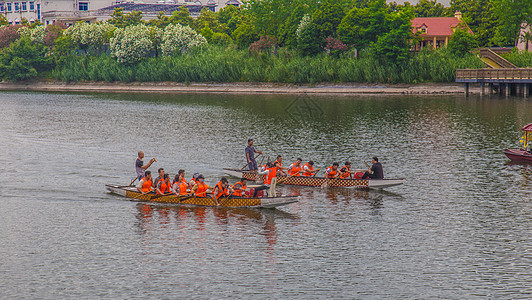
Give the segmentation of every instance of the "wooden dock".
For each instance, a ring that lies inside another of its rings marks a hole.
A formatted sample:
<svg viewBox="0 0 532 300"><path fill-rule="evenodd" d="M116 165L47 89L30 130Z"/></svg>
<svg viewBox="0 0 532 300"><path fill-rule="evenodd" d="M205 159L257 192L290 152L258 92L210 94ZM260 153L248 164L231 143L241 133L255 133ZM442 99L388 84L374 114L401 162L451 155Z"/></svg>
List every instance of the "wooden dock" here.
<svg viewBox="0 0 532 300"><path fill-rule="evenodd" d="M532 85L532 68L487 68L483 69L457 69L455 82L464 83L466 96L469 96L469 85L475 83L479 83L481 88L481 96L486 94L485 88L489 86L489 94L496 94L508 96L513 95L526 97L530 96L530 88Z"/></svg>

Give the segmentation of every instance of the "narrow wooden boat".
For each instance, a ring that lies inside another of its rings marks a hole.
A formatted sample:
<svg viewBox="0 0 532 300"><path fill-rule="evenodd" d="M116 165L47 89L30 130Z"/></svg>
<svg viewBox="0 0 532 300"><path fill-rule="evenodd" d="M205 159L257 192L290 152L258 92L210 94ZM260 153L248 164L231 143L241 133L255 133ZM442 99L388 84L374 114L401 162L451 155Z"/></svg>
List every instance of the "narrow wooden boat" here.
<svg viewBox="0 0 532 300"><path fill-rule="evenodd" d="M176 204L188 206L216 206L216 204L211 197L197 197L170 195L157 195L153 193L143 194L137 191L136 187L130 186L106 185L106 189L113 193L130 198L132 200L144 202L152 202L159 203ZM284 196L280 197L241 197L243 198L231 197L219 200L221 207L258 208L273 208L297 202L299 201L300 196Z"/></svg>
<svg viewBox="0 0 532 300"><path fill-rule="evenodd" d="M532 123L526 125L521 128L525 133L523 137L519 140L523 144L523 148L517 149L504 149L503 152L510 160L518 162L532 162L532 153L526 150L529 143L532 143Z"/></svg>
<svg viewBox="0 0 532 300"><path fill-rule="evenodd" d="M294 176L278 175L277 184L294 185L298 186L321 187L327 182L326 186L330 187L353 188L363 188L380 189L400 185L404 183L406 179L343 179L337 178L328 180L323 177L308 177L300 176L298 177ZM223 170L225 174L232 176L245 178L251 181L264 181L264 175L259 175L243 170L224 168Z"/></svg>

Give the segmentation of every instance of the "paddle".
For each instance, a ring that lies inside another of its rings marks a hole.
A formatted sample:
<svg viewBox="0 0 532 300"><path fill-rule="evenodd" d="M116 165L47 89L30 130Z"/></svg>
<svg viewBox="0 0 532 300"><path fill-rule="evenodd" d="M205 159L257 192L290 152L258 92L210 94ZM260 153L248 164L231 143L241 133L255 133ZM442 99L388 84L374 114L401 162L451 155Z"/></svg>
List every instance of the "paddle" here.
<svg viewBox="0 0 532 300"><path fill-rule="evenodd" d="M322 169L320 168L316 170L313 176L314 177L316 177L317 173Z"/></svg>

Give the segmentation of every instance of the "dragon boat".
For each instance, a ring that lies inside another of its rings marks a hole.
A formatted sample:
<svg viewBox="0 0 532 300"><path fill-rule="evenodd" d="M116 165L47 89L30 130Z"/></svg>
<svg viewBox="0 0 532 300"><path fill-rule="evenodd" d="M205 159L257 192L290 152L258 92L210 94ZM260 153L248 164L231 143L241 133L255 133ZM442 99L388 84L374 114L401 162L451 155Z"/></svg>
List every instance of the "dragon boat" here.
<svg viewBox="0 0 532 300"><path fill-rule="evenodd" d="M314 177L294 176L290 176L278 174L277 177L277 184L313 187L322 187L326 186L330 187L349 188L355 188L362 189L366 188L375 189L380 189L400 185L404 183L406 179L352 179L348 178L344 179L339 178L331 179L327 179L324 177ZM258 175L249 171L229 168L224 168L223 172L228 175L232 176L245 178L250 181L264 181L264 175Z"/></svg>
<svg viewBox="0 0 532 300"><path fill-rule="evenodd" d="M127 197L134 201L159 203L183 205L184 206L217 206L214 200L210 197L180 196L172 194L170 195L159 195L152 193L143 194L137 191L136 187L130 186L106 185L106 189L112 193ZM278 197L231 197L219 199L219 207L244 208L273 208L297 202L300 200L300 196L280 196Z"/></svg>
<svg viewBox="0 0 532 300"><path fill-rule="evenodd" d="M532 123L522 126L521 130L525 133L521 138L520 141L523 145L523 148L517 149L504 149L504 153L510 160L518 162L532 162L532 153L526 150L532 141Z"/></svg>

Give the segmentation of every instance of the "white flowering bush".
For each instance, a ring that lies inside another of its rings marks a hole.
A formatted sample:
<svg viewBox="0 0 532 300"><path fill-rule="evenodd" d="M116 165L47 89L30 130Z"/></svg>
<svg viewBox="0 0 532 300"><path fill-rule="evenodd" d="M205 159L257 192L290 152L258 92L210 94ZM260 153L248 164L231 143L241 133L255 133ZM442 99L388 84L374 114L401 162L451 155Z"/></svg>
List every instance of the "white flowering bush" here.
<svg viewBox="0 0 532 300"><path fill-rule="evenodd" d="M296 30L296 36L299 40L302 31L306 28L311 21L311 17L309 14L305 14L302 18Z"/></svg>
<svg viewBox="0 0 532 300"><path fill-rule="evenodd" d="M25 38L28 37L31 41L40 43L44 43L44 41L46 34L46 30L45 26L37 26L34 28L30 28L25 26L18 29L18 32L21 38Z"/></svg>
<svg viewBox="0 0 532 300"><path fill-rule="evenodd" d="M110 41L110 45L111 55L117 58L118 63L134 63L139 61L149 55L154 48L154 44L150 38L150 35L153 31L147 26L143 24L133 26L128 26L124 28L117 28L114 33L114 37Z"/></svg>
<svg viewBox="0 0 532 300"><path fill-rule="evenodd" d="M164 30L161 47L162 54L168 56L185 51L189 49L194 47L198 47L202 45L207 44L207 40L201 35L188 26L183 26L179 24L169 24Z"/></svg>
<svg viewBox="0 0 532 300"><path fill-rule="evenodd" d="M73 42L79 44L83 48L87 49L92 48L99 48L108 40L110 33L115 27L114 25L107 23L97 23L93 24L83 23L76 23L75 25L68 28L65 32L65 34L70 36Z"/></svg>

